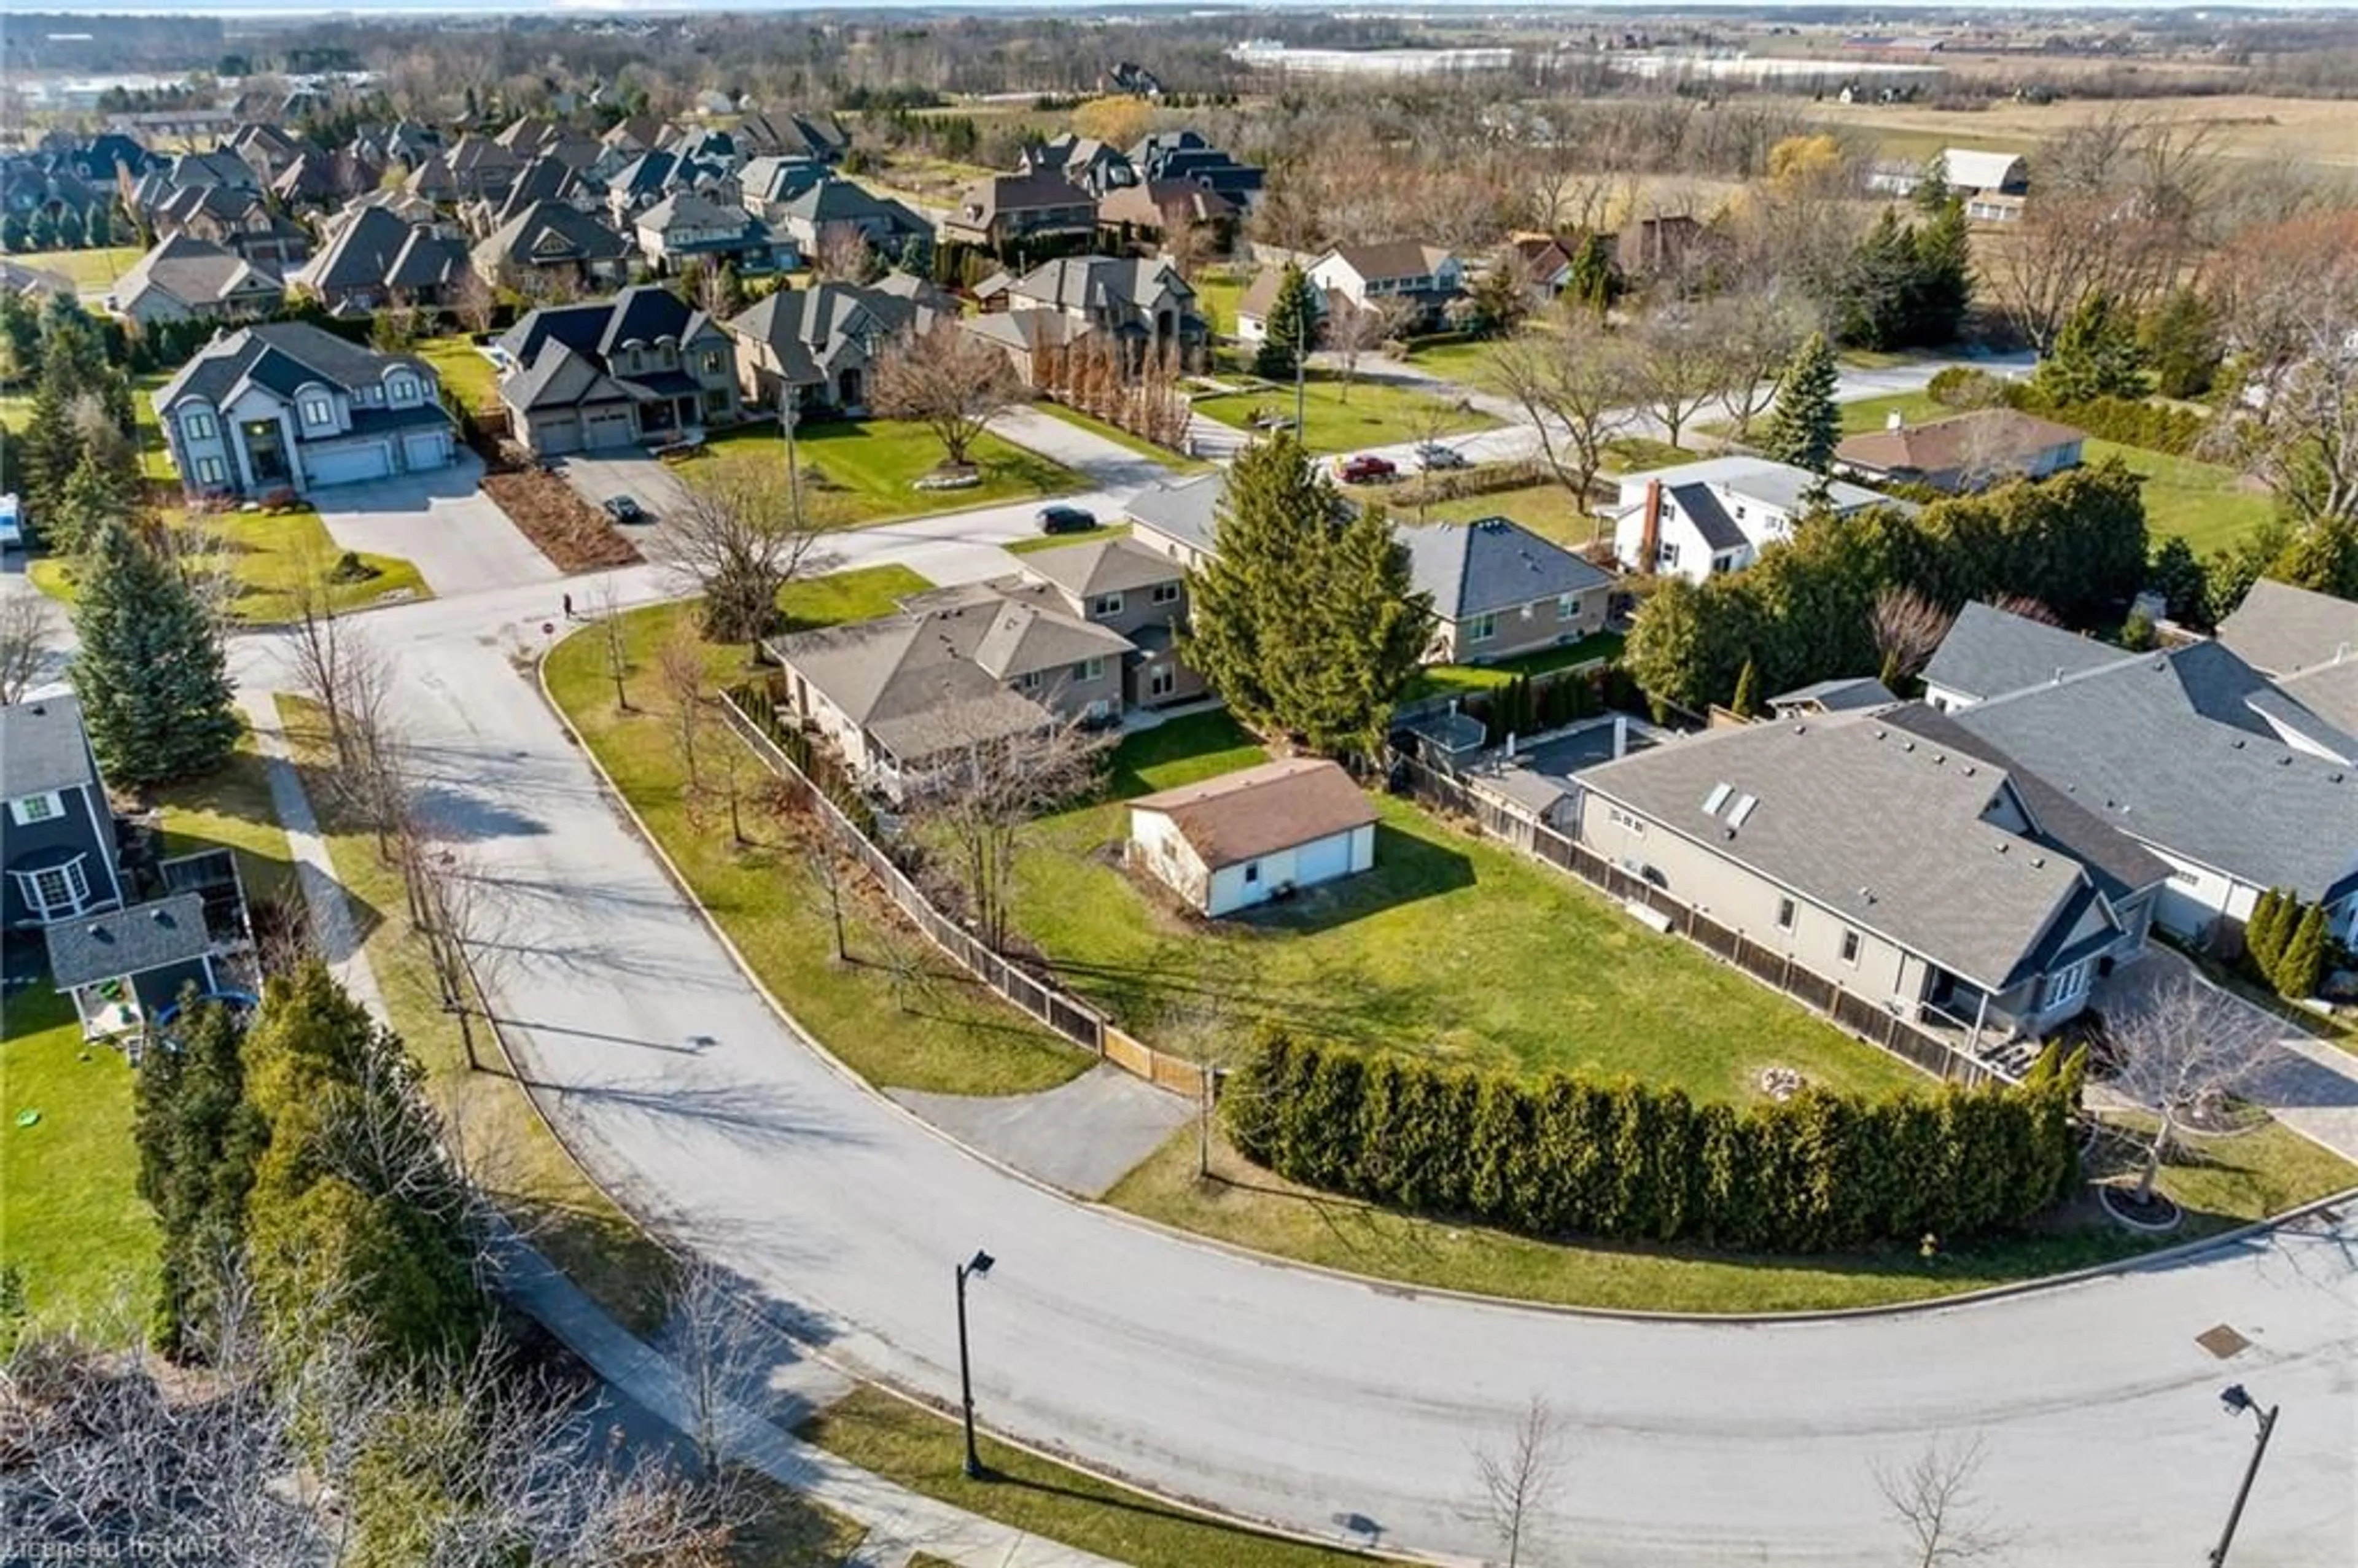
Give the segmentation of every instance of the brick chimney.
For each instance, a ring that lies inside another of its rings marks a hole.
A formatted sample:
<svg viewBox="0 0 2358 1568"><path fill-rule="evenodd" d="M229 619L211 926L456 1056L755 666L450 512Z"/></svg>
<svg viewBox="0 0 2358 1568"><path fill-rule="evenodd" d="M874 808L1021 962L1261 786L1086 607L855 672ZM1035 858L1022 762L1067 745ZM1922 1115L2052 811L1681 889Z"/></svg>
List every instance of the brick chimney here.
<svg viewBox="0 0 2358 1568"><path fill-rule="evenodd" d="M1659 479L1649 480L1646 493L1639 559L1633 564L1639 572L1650 574L1656 570L1660 546L1662 486Z"/></svg>

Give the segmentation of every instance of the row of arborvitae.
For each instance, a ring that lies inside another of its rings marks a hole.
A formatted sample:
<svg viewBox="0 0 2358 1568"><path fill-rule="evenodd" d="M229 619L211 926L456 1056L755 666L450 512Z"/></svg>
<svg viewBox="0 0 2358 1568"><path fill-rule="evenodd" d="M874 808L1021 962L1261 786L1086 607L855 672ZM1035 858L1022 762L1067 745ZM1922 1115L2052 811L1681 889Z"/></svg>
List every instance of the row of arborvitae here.
<svg viewBox="0 0 2358 1568"><path fill-rule="evenodd" d="M2246 924L2244 936L2246 957L2257 977L2282 996L2295 1000L2315 995L2323 978L2327 948L2326 917L2322 904L2304 904L2294 892L2272 888L2260 896Z"/></svg>
<svg viewBox="0 0 2358 1568"><path fill-rule="evenodd" d="M1222 1093L1229 1136L1246 1156L1293 1181L1409 1210L1470 1218L1543 1237L1582 1235L1629 1241L1687 1241L1747 1251L1801 1253L1939 1237L1943 1242L2022 1224L2065 1196L2078 1181L2077 1137L2071 1126L2084 1064L2050 1050L2021 1086L1942 1088L1872 1099L1807 1087L1783 1102L1697 1104L1677 1088L1552 1075L1534 1079L1302 1041L1265 1032Z"/></svg>

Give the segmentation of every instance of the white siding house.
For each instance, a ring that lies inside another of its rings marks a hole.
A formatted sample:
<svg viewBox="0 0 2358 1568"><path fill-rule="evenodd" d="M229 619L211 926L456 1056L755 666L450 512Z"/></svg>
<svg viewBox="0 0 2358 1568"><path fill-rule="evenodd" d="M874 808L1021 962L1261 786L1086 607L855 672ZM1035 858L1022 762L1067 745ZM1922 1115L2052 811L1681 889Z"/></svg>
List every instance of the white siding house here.
<svg viewBox="0 0 2358 1568"><path fill-rule="evenodd" d="M1131 803L1130 851L1132 864L1156 876L1199 913L1216 918L1370 869L1374 864L1376 813L1367 797L1338 765L1319 759L1285 759L1139 798Z"/></svg>

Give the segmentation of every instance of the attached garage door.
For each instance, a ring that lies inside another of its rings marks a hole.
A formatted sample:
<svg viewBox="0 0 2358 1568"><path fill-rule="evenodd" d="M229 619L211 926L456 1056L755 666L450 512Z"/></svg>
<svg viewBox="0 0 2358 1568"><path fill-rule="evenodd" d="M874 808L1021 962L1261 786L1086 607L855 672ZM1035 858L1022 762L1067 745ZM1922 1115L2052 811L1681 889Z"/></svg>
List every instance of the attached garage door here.
<svg viewBox="0 0 2358 1568"><path fill-rule="evenodd" d="M1350 864L1350 835L1342 832L1303 846L1296 851L1296 873L1300 885L1308 886L1347 874Z"/></svg>
<svg viewBox="0 0 2358 1568"><path fill-rule="evenodd" d="M404 455L406 467L413 471L446 466L450 460L451 450L449 432L438 429L406 435L404 438Z"/></svg>
<svg viewBox="0 0 2358 1568"><path fill-rule="evenodd" d="M313 486L329 486L384 478L393 470L389 450L383 443L313 451L305 455Z"/></svg>
<svg viewBox="0 0 2358 1568"><path fill-rule="evenodd" d="M631 409L624 407L586 410L583 415L584 447L589 449L600 449L631 445L636 438L635 424Z"/></svg>

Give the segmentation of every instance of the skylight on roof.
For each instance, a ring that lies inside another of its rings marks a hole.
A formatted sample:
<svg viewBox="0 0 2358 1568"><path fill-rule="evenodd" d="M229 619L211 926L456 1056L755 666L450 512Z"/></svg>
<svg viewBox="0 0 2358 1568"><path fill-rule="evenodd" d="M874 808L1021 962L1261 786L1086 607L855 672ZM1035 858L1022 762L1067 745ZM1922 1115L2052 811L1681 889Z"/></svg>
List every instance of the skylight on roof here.
<svg viewBox="0 0 2358 1568"><path fill-rule="evenodd" d="M1756 795L1746 794L1737 798L1727 818L1728 826L1732 828L1740 828L1759 804Z"/></svg>
<svg viewBox="0 0 2358 1568"><path fill-rule="evenodd" d="M1703 809L1706 815L1716 816L1733 792L1731 786L1723 782L1714 785L1703 803Z"/></svg>

